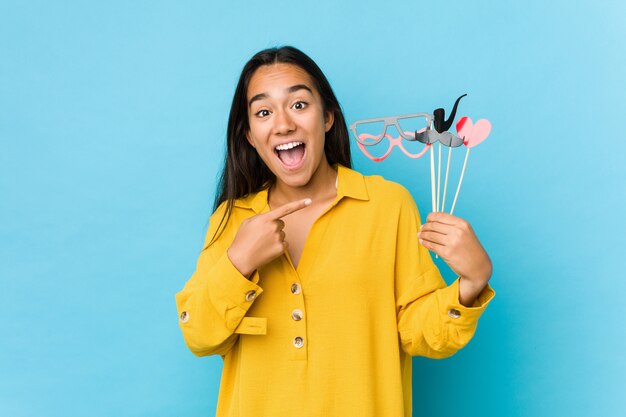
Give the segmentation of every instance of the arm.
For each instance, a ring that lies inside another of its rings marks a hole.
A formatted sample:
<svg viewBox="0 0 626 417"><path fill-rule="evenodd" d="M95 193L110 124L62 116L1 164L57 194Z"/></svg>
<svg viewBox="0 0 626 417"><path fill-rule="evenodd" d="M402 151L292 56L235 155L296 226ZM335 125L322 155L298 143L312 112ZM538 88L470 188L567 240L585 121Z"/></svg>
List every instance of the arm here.
<svg viewBox="0 0 626 417"><path fill-rule="evenodd" d="M258 273L254 273L249 281L233 265L226 253L227 247L233 235L233 217L221 237L208 248L204 249L200 254L195 271L182 290L175 295L180 325L185 342L190 350L197 356L217 354L224 355L230 350L237 340L236 330L257 296L263 292L258 285ZM223 204L211 217L205 245L210 241L224 212Z"/></svg>
<svg viewBox="0 0 626 417"><path fill-rule="evenodd" d="M237 221L235 212L231 217L222 235L210 247L206 248L207 244L212 238L225 210L225 204L221 205L211 218L204 249L200 255L195 272L184 288L176 297L180 324L186 344L193 353L199 356L215 354L225 355L237 341L237 334L266 334L266 323L264 318L245 317L255 298L264 291L258 285L259 277L257 269L284 253L287 247L283 230L284 222L280 218L306 207L311 203L309 198L289 203L267 213L259 214Z"/></svg>
<svg viewBox="0 0 626 417"><path fill-rule="evenodd" d="M396 273L395 280L398 329L402 347L405 352L413 356L417 355L435 358L444 358L452 355L467 344L474 334L480 316L495 293L487 284L467 307L460 302L460 280L456 280L453 284L447 286L433 262L427 249L418 243L417 234L420 224L420 217L412 198L407 192L400 209L398 224L396 258Z"/></svg>

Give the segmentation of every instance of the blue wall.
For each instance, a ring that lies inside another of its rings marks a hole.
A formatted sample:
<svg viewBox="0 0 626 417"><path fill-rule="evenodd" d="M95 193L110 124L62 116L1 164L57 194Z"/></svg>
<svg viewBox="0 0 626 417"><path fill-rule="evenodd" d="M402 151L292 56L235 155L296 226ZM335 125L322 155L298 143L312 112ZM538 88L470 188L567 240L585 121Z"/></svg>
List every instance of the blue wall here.
<svg viewBox="0 0 626 417"><path fill-rule="evenodd" d="M0 416L213 416L222 359L197 359L186 350L178 327L174 296L191 274L203 240L222 156L229 104L241 66L257 49L291 43L311 55L328 75L349 120L445 108L460 94L467 92L460 113L493 121L492 136L472 152L456 214L470 220L496 265L492 283L498 295L481 320L476 337L464 351L444 362L415 358L415 416L623 416L626 363L624 250L626 184L624 120L626 9L623 2L553 1L500 2L321 1L317 2L112 2L48 1L0 2ZM353 148L355 167L366 174L379 173L410 188L424 216L431 207L427 159L411 161L398 154L376 165ZM440 264L446 279L454 279L450 269Z"/></svg>

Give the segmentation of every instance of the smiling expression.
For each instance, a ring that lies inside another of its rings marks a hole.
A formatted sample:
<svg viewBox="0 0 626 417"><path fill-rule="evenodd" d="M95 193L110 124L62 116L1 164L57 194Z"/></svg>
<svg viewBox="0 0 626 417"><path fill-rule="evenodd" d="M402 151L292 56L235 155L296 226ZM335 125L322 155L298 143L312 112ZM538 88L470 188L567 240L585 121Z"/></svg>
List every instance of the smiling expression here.
<svg viewBox="0 0 626 417"><path fill-rule="evenodd" d="M322 99L308 73L296 65L279 63L259 67L254 73L250 80L247 92L249 129L246 136L249 142L257 151L261 158L276 177L280 181L291 187L299 187L306 186L321 168L329 167L324 151L325 133L333 126L333 112L324 113Z"/></svg>

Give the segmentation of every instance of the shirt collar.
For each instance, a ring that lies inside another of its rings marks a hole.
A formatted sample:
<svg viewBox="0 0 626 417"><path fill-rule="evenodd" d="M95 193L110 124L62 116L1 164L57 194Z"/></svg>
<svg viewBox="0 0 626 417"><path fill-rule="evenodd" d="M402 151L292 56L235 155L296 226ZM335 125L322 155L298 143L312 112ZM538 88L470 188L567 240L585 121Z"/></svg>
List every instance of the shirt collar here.
<svg viewBox="0 0 626 417"><path fill-rule="evenodd" d="M369 196L363 175L358 172L344 166L340 164L336 164L338 173L337 196L337 201L344 197L347 197L365 201L369 201ZM268 189L267 187L257 192L236 200L235 199L234 206L241 208L251 209L257 214L269 211L269 205L267 200L268 194Z"/></svg>
<svg viewBox="0 0 626 417"><path fill-rule="evenodd" d="M344 197L348 197L360 200L369 201L369 196L365 182L364 176L358 172L337 163L338 173L338 200Z"/></svg>

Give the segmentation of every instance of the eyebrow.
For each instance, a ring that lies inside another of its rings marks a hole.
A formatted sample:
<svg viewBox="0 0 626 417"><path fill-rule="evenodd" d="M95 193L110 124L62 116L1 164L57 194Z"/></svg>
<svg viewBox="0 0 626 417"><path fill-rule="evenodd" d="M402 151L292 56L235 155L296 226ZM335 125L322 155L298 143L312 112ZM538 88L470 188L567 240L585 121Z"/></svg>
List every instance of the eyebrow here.
<svg viewBox="0 0 626 417"><path fill-rule="evenodd" d="M290 94L300 90L306 90L310 93L313 94L312 90L307 85L303 84L298 84L290 87L286 89L286 93ZM249 108L255 100L256 101L269 98L267 97L269 96L265 93L261 93L252 97L249 102L248 104Z"/></svg>

